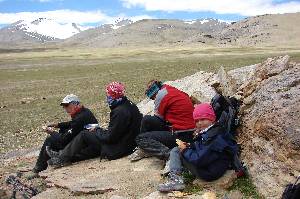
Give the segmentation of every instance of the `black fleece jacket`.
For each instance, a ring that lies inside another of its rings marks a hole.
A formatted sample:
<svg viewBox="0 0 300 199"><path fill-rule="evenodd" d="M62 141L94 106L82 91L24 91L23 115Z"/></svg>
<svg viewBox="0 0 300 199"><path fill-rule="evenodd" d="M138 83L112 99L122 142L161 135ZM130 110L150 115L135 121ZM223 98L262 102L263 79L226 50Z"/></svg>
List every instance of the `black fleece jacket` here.
<svg viewBox="0 0 300 199"><path fill-rule="evenodd" d="M101 143L101 157L109 159L115 159L120 158L131 153L136 146L135 139L138 134L139 134L140 130L140 126L142 115L139 111L136 105L130 101L125 97L120 103L115 106L111 107L110 120L109 124L108 129L97 129L97 136Z"/></svg>

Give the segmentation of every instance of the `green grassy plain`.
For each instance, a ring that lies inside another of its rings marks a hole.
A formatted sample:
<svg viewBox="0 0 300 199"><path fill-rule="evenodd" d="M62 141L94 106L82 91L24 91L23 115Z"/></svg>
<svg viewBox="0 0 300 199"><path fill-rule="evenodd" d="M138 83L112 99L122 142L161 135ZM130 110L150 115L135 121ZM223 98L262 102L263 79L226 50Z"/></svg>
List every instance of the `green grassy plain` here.
<svg viewBox="0 0 300 199"><path fill-rule="evenodd" d="M42 132L40 127L47 122L54 122L69 119L59 105L60 100L67 94L72 93L76 94L82 99L83 103L95 113L101 124L107 123L109 111L105 103L105 97L104 86L111 81L120 81L125 83L128 96L136 103L144 98L145 83L154 78L160 79L164 81L177 79L194 73L201 70L208 71L215 71L222 65L227 70L260 62L269 57L288 54L295 61L300 61L300 49L289 48L202 48L192 46L188 47L129 49L62 49L18 50L0 50L0 91L1 95L0 108L0 154L12 150L39 146L46 135Z"/></svg>

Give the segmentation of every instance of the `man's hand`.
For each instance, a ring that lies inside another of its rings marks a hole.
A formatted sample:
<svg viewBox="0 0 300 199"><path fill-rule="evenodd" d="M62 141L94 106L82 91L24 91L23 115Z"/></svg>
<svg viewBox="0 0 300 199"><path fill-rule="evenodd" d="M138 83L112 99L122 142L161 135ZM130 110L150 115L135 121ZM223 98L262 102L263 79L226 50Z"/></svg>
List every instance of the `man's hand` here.
<svg viewBox="0 0 300 199"><path fill-rule="evenodd" d="M58 124L56 123L52 123L46 126L49 127L58 128Z"/></svg>
<svg viewBox="0 0 300 199"><path fill-rule="evenodd" d="M89 132L96 132L97 127L96 129L96 127L93 127L89 129Z"/></svg>
<svg viewBox="0 0 300 199"><path fill-rule="evenodd" d="M188 145L189 144L178 139L176 139L176 143L178 146L181 152L182 151L188 146Z"/></svg>
<svg viewBox="0 0 300 199"><path fill-rule="evenodd" d="M46 133L51 134L55 132L55 130L51 127L47 126L43 126L42 128Z"/></svg>

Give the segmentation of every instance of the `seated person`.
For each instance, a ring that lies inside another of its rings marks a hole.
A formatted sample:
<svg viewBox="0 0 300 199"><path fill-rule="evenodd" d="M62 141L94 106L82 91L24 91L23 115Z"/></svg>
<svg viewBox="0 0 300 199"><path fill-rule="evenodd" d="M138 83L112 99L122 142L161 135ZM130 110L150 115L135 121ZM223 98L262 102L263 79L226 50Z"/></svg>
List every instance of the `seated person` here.
<svg viewBox="0 0 300 199"><path fill-rule="evenodd" d="M39 172L46 170L48 165L47 162L50 158L47 153L46 150L47 147L51 147L53 150L58 151L62 149L78 134L83 130L85 125L91 124L98 123L98 122L93 113L89 109L84 107L80 102L79 98L75 95L71 94L65 97L60 104L71 117L71 121L52 124L48 125L45 130L49 135L45 140L40 151L37 161L34 167L31 172L27 173L26 178L31 179L37 177ZM60 130L57 132L52 128L57 128Z"/></svg>
<svg viewBox="0 0 300 199"><path fill-rule="evenodd" d="M99 156L111 160L120 158L130 154L136 146L135 139L139 132L141 123L142 115L136 105L125 97L125 89L124 85L118 82L113 82L106 87L107 102L111 110L108 129L103 129L99 127L95 129L85 130L78 134L74 140L58 153L49 150L49 154L52 158L49 164L53 165L55 167L60 167L68 164L73 160L76 155L89 148L89 152L87 158L91 158Z"/></svg>
<svg viewBox="0 0 300 199"><path fill-rule="evenodd" d="M159 185L158 190L162 192L180 191L185 188L183 177L182 178L183 167L185 167L195 176L206 181L212 181L221 177L225 172L231 168L233 156L237 150L237 145L231 136L224 133L225 131L216 121L216 116L213 109L210 104L204 103L196 106L193 115L197 129L195 132L195 137L194 142L190 143L182 142L181 140L177 140L178 147L173 148L170 153L170 172L168 176L168 180L166 183Z"/></svg>
<svg viewBox="0 0 300 199"><path fill-rule="evenodd" d="M130 157L131 161L136 161L148 156L156 156L163 159L168 159L170 149L174 148L176 145L176 138L174 132L180 132L181 139L187 141L191 141L193 137L192 135L195 128L195 124L192 116L194 107L191 100L187 94L171 86L162 83L156 80L153 80L148 83L148 87L146 91L146 95L153 100L155 105L154 110L154 116L147 115L142 119L140 135L137 137L136 141L139 148Z"/></svg>

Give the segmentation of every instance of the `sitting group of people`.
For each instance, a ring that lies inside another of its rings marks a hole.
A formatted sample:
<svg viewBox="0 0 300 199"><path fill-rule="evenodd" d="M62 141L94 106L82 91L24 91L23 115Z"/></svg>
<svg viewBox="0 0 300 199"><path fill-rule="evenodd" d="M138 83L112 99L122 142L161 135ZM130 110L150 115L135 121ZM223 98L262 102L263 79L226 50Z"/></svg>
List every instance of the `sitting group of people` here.
<svg viewBox="0 0 300 199"><path fill-rule="evenodd" d="M171 86L152 79L148 84L145 94L149 98L154 101L154 115L142 115L137 106L126 97L124 84L117 82L113 82L106 86L107 103L111 110L109 124L107 129L101 128L92 112L82 105L78 97L72 94L65 97L60 104L71 117L71 121L48 125L44 130L49 134L42 147L34 168L28 173L27 178L38 177L38 173L52 166L56 168L68 165L73 162L99 157L110 160L118 159L129 155L129 159L133 162L149 157L156 157L166 161L168 181L158 186L158 190L162 192L179 191L186 187L182 175L184 170L190 171L195 176L207 181L212 181L221 177L228 169L232 168L233 157L237 150L237 145L230 133L226 135L224 127L218 123L215 111L209 103L203 103L194 105L189 95Z"/></svg>

